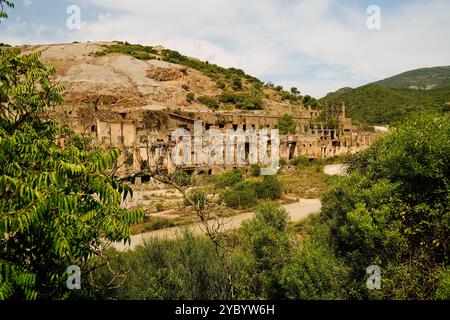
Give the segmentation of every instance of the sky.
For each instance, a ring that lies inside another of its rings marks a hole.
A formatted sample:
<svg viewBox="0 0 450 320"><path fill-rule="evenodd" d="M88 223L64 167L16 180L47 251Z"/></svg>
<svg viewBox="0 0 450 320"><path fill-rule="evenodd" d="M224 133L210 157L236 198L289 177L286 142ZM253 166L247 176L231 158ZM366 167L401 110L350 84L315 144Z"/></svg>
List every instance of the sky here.
<svg viewBox="0 0 450 320"><path fill-rule="evenodd" d="M304 94L309 94L317 98L343 87L355 87L413 69L445 65L450 65L450 0L444 0L287 0L106 0L15 0L15 9L8 11L10 18L0 23L0 42L12 44L31 44L66 43L76 41L109 41L118 40L149 45L160 45L200 59L226 67L238 67L266 82L270 81L288 88L295 86ZM80 9L80 28L73 28L74 11L66 12L74 5ZM379 13L373 10L373 6L379 9Z"/></svg>

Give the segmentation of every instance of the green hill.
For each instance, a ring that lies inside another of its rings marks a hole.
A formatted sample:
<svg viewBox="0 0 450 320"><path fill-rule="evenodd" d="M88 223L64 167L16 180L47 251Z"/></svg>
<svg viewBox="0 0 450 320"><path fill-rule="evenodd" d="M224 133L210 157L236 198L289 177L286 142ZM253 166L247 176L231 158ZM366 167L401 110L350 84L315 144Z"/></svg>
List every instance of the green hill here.
<svg viewBox="0 0 450 320"><path fill-rule="evenodd" d="M323 98L319 102L340 102L345 101L347 105L347 114L358 122L369 124L388 124L402 119L406 114L417 112L443 112L449 110L450 94L450 66L441 66L443 67L423 68L402 73L389 78L353 89L347 87L328 94Z"/></svg>
<svg viewBox="0 0 450 320"><path fill-rule="evenodd" d="M449 105L445 103L450 102L450 86L438 88L439 89L423 90L391 88L376 83L373 83L353 89L340 90L328 94L323 98L318 101L322 103L326 101L331 102L340 102L345 101L347 106L347 115L353 118L358 122L370 124L388 124L400 120L410 113L423 112L442 112L449 111Z"/></svg>
<svg viewBox="0 0 450 320"><path fill-rule="evenodd" d="M391 88L408 89L420 89L425 90L442 88L443 87L450 86L450 66L441 66L443 67L424 68L408 71L380 81L374 83Z"/></svg>

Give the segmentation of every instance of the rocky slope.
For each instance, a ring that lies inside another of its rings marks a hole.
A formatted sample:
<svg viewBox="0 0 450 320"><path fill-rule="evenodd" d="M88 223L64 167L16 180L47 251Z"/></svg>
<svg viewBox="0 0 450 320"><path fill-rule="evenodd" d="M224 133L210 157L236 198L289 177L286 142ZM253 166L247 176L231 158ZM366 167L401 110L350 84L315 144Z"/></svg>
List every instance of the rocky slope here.
<svg viewBox="0 0 450 320"><path fill-rule="evenodd" d="M251 111L258 113L282 114L287 113L297 114L302 109L301 98L290 93L270 86L265 86L257 79L247 75L241 70L231 68L227 69L181 55L175 51L167 50L161 46L147 47L118 42L98 42L94 43L78 43L25 46L21 48L23 52L41 51L43 59L52 63L57 71L55 80L64 84L66 89L65 96L66 100L65 109L75 107L86 106L115 111L125 108L153 105L174 109L212 111L213 108L239 112L243 109L263 109ZM201 97L212 97L218 103L218 107L211 108ZM244 101L240 105L237 98L229 100L223 97L224 93L233 95ZM254 99L262 99L261 108L252 108ZM188 99L189 94L194 99ZM240 111L235 105L240 106Z"/></svg>

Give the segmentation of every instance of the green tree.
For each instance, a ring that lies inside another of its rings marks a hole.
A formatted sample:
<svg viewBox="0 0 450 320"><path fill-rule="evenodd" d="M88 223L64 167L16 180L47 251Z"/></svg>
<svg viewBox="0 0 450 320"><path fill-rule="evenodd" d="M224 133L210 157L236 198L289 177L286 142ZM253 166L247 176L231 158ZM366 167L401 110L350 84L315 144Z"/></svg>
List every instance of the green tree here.
<svg viewBox="0 0 450 320"><path fill-rule="evenodd" d="M47 108L62 104L62 86L52 83L51 78L55 71L53 67L40 61L40 52L23 55L16 49L0 49L0 282L0 299L14 298L25 299L63 298L69 295L66 285L67 276L66 269L71 265L77 265L83 268L88 258L100 253L106 241L120 241L129 239L130 233L129 224L141 220L142 214L141 210L129 211L120 208L121 200L131 193L129 187L108 175L107 170L115 165L119 154L116 149L106 153L100 150L89 148L89 141L74 134L67 128L59 127L49 120L45 120Z"/></svg>
<svg viewBox="0 0 450 320"><path fill-rule="evenodd" d="M201 103L202 104L206 105L208 107L213 109L217 109L219 107L219 103L218 100L212 97L208 96L201 96L197 98L197 101Z"/></svg>
<svg viewBox="0 0 450 320"><path fill-rule="evenodd" d="M298 96L300 95L300 91L297 89L299 88L293 87L290 89L290 91L293 95Z"/></svg>
<svg viewBox="0 0 450 320"><path fill-rule="evenodd" d="M186 100L190 105L195 99L195 94L191 92L190 92L186 94Z"/></svg>
<svg viewBox="0 0 450 320"><path fill-rule="evenodd" d="M285 114L278 118L278 123L276 127L279 130L281 134L295 134L297 125L292 116L288 115L289 114Z"/></svg>
<svg viewBox="0 0 450 320"><path fill-rule="evenodd" d="M6 10L9 6L9 8L14 8L14 4L13 1L5 0L0 0L0 24L2 18L8 18L8 14L7 14Z"/></svg>
<svg viewBox="0 0 450 320"><path fill-rule="evenodd" d="M376 142L366 151L350 161L350 177L336 180L332 189L323 197L323 218L330 227L330 240L335 251L351 269L350 277L354 284L354 297L363 298L367 297L393 299L430 299L434 297L440 272L449 265L450 213L449 202L450 186L450 117L419 116L408 120L397 129ZM365 286L366 268L375 264L382 268L382 291L368 291Z"/></svg>
<svg viewBox="0 0 450 320"><path fill-rule="evenodd" d="M268 298L279 298L283 296L282 289L280 285L280 271L288 262L292 247L291 236L291 231L289 227L289 217L285 209L269 201L267 201L258 206L255 212L255 217L245 222L242 227L243 242L245 247L250 251L254 258L252 271L255 276L255 281L260 282L262 289L262 296Z"/></svg>

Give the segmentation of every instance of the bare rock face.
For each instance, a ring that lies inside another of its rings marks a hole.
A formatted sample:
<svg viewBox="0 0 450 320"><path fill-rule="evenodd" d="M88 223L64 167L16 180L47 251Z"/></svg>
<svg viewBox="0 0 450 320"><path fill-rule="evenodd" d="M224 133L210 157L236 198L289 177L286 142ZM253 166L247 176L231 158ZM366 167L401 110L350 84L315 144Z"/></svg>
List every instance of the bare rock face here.
<svg viewBox="0 0 450 320"><path fill-rule="evenodd" d="M153 66L151 66L147 71L146 73L149 78L154 80L161 81L170 81L177 80L183 77L183 75L182 71L178 68L164 68ZM187 69L182 69L185 70Z"/></svg>
<svg viewBox="0 0 450 320"><path fill-rule="evenodd" d="M75 113L78 108L101 113L151 105L175 110L198 111L212 111L206 106L195 100L187 101L187 94L192 93L195 97L204 96L218 97L222 92L217 83L208 76L197 70L165 61L159 56L151 60L140 60L128 55L120 53L113 53L102 55L95 54L104 51L106 47L116 44L108 42L96 42L94 43L80 43L26 46L21 48L25 53L40 50L42 54L42 59L51 63L56 69L55 81L62 83L65 88L65 104L61 108ZM254 112L265 114L280 115L286 113L298 116L298 108L292 111L290 103L284 101L280 101L271 93L264 100L265 110ZM165 49L161 46L154 46L153 50L159 55ZM232 109L229 111L238 113L242 111Z"/></svg>

